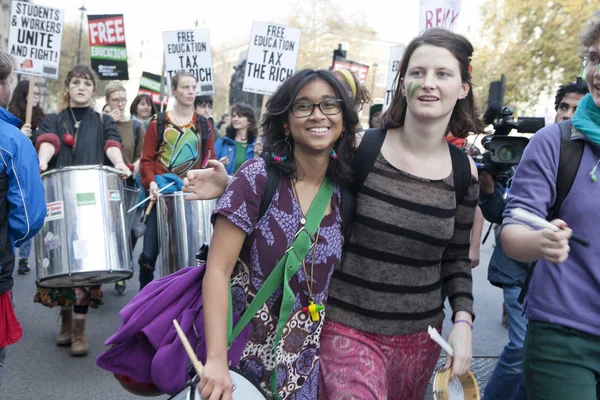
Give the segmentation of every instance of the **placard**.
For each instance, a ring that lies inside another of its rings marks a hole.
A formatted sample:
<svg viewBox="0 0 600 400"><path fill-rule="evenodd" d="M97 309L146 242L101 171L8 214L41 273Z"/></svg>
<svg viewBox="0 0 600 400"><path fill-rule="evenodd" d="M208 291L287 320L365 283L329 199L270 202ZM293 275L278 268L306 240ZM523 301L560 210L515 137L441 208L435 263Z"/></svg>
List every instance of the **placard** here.
<svg viewBox="0 0 600 400"><path fill-rule="evenodd" d="M196 93L198 95L210 95L214 94L214 79L209 32L207 29L197 29L195 30L189 30L171 31L163 32L163 37L165 60L166 76L170 91L171 78L178 72L183 71L188 72L195 76L198 82Z"/></svg>
<svg viewBox="0 0 600 400"><path fill-rule="evenodd" d="M8 52L16 61L16 73L46 78L57 79L58 75L62 41L64 10L13 0L11 9Z"/></svg>
<svg viewBox="0 0 600 400"><path fill-rule="evenodd" d="M390 49L391 54L389 64L387 80L382 112L383 111L384 113L391 103L398 83L395 80L399 70L401 61L405 50L405 46L399 45L401 46L392 46Z"/></svg>
<svg viewBox="0 0 600 400"><path fill-rule="evenodd" d="M248 54L244 75L243 91L253 93L268 95L272 94L288 77L292 76L295 72L300 43L301 29L281 25L254 21L252 29Z"/></svg>
<svg viewBox="0 0 600 400"><path fill-rule="evenodd" d="M461 0L420 0L419 17L419 32L421 33L428 29L435 28L440 28L452 31L456 29L458 19L460 15L461 7Z"/></svg>
<svg viewBox="0 0 600 400"><path fill-rule="evenodd" d="M115 14L113 15L88 15L88 27L90 51L91 65L98 75L101 80L129 80L124 19L122 14Z"/></svg>
<svg viewBox="0 0 600 400"><path fill-rule="evenodd" d="M335 59L332 70L347 69L353 72L356 76L360 84L364 84L366 82L369 69L369 66L352 61L343 59Z"/></svg>
<svg viewBox="0 0 600 400"><path fill-rule="evenodd" d="M143 71L140 80L138 92L138 95L143 94L150 96L154 105L159 106L161 105L160 97L161 87L161 77L162 76ZM164 96L163 100L163 104L166 106L168 102L168 96ZM165 90L168 86L165 80Z"/></svg>

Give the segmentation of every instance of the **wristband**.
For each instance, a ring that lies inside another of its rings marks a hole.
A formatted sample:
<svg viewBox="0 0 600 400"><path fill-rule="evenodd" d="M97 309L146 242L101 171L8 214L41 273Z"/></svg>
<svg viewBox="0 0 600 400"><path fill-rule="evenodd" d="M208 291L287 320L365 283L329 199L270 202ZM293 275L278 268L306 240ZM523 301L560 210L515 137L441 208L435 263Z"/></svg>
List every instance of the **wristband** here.
<svg viewBox="0 0 600 400"><path fill-rule="evenodd" d="M457 320L453 322L455 323L453 324L462 323L460 322L468 324L470 327L472 331L473 329L473 324L466 320Z"/></svg>

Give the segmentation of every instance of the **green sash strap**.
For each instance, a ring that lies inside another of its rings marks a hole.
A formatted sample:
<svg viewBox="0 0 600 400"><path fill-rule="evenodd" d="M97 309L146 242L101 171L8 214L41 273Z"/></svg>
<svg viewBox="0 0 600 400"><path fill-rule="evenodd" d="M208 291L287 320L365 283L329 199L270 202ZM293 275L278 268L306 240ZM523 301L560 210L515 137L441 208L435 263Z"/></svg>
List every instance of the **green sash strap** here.
<svg viewBox="0 0 600 400"><path fill-rule="evenodd" d="M228 325L228 348L276 290L283 284L283 294L274 346L275 365L271 379L271 387L275 399L280 399L277 390L277 362L276 355L278 344L282 336L284 328L294 307L296 295L289 285L290 279L296 274L309 252L315 244L314 238L324 216L333 194L333 184L326 178L322 184L306 216L306 223L297 233L292 243L280 261L269 275L244 313L233 329L231 289L230 294Z"/></svg>

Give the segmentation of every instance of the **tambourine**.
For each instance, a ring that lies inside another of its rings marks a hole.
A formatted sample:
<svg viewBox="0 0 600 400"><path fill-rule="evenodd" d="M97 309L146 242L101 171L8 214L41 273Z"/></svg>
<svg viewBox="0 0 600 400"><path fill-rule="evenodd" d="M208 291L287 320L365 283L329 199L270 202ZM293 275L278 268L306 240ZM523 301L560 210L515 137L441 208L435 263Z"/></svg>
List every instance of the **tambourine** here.
<svg viewBox="0 0 600 400"><path fill-rule="evenodd" d="M438 370L435 375L433 383L433 394L435 400L480 400L481 398L479 388L474 374L470 371L454 379L450 380L451 368L444 370Z"/></svg>

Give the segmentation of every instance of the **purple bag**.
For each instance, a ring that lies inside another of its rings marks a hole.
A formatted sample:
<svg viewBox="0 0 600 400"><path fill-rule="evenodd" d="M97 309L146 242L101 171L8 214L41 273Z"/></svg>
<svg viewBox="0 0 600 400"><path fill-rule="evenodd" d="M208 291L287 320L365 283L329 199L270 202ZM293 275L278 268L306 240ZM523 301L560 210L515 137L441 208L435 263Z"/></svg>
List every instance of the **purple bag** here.
<svg viewBox="0 0 600 400"><path fill-rule="evenodd" d="M198 359L205 364L206 358L206 348L204 338L202 283L205 271L205 263L199 267L189 267L150 283L127 305L120 312L122 323L117 332L106 341L105 346L112 346L97 358L98 366L115 374L125 376L141 383L153 383L163 392L173 395L183 389L190 378L188 374L189 359L172 323L173 319L177 319L183 331L196 351ZM233 365L237 365L248 340L251 329L249 324L232 344L228 352L229 359ZM234 325L240 317L239 313L233 312Z"/></svg>

